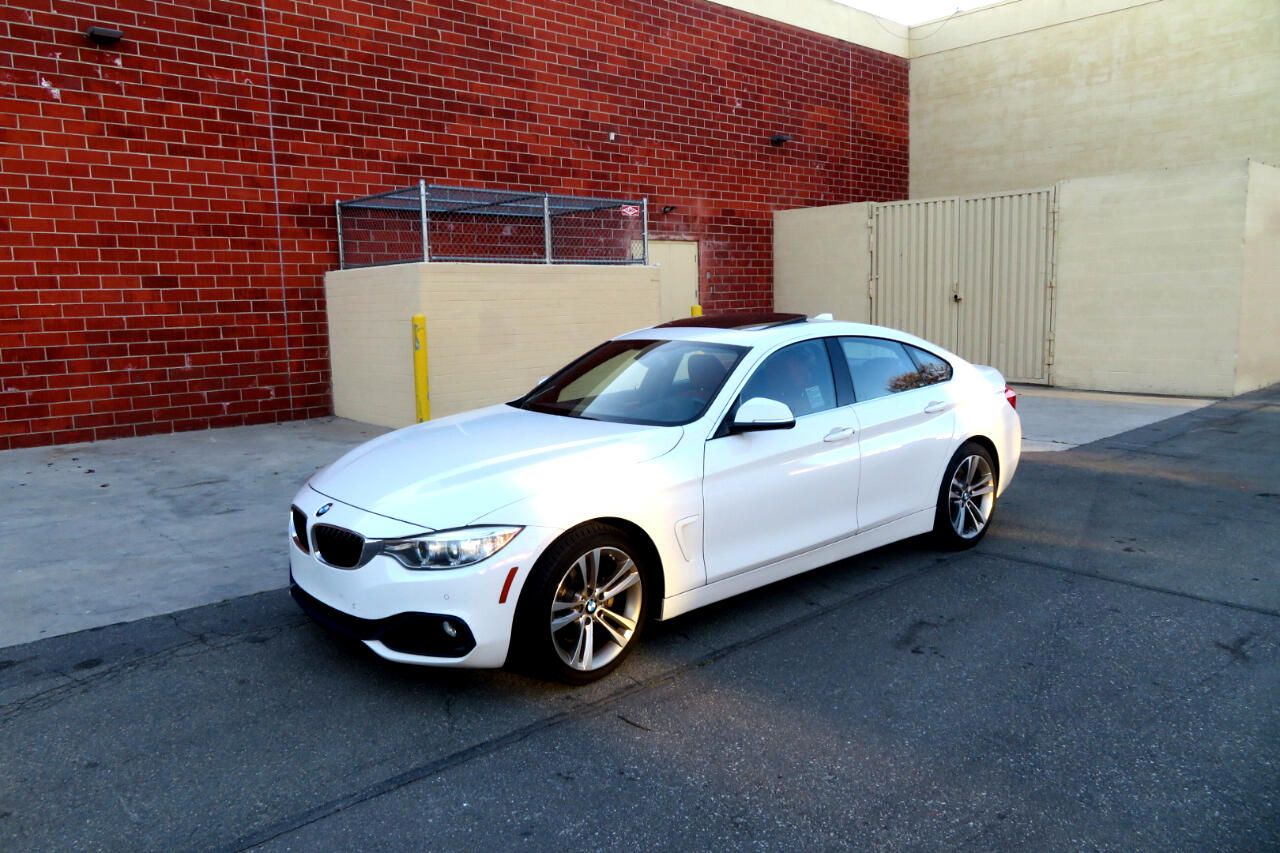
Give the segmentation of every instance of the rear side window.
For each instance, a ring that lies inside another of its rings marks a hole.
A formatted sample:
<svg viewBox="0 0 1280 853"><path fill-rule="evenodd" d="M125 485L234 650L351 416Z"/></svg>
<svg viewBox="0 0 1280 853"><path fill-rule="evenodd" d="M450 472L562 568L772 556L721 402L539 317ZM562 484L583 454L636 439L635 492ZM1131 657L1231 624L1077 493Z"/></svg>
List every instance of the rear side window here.
<svg viewBox="0 0 1280 853"><path fill-rule="evenodd" d="M951 378L951 368L945 361L919 348L884 339L851 337L840 339L840 345L847 361L857 400L864 401L934 384Z"/></svg>
<svg viewBox="0 0 1280 853"><path fill-rule="evenodd" d="M919 384L913 387L920 387L950 380L952 376L952 369L949 363L934 354L917 347L906 344L906 348L918 365L918 374Z"/></svg>

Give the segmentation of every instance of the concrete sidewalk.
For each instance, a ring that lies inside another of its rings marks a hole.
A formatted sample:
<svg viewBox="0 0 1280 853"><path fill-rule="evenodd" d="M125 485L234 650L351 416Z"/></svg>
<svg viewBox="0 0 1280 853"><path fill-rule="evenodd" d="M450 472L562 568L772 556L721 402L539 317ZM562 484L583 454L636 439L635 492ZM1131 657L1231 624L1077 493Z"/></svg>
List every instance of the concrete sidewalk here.
<svg viewBox="0 0 1280 853"><path fill-rule="evenodd" d="M174 611L287 585L286 538L290 500L308 476L352 447L386 430L379 427L333 418L0 452L0 584L0 647Z"/></svg>
<svg viewBox="0 0 1280 853"><path fill-rule="evenodd" d="M1215 401L1211 399L1126 394L1068 390L1036 386L1019 385L1014 387L1019 395L1019 406L1023 427L1023 452L1064 450L1138 428L1208 406Z"/></svg>
<svg viewBox="0 0 1280 853"><path fill-rule="evenodd" d="M287 585L286 528L290 499L310 474L354 446L383 432L382 428L334 418L184 433L0 453L0 498L7 511L0 515L0 580L6 592L0 600L0 647L181 610ZM1064 449L1199 408L1210 401L1020 388L1019 410L1024 424L1024 450Z"/></svg>

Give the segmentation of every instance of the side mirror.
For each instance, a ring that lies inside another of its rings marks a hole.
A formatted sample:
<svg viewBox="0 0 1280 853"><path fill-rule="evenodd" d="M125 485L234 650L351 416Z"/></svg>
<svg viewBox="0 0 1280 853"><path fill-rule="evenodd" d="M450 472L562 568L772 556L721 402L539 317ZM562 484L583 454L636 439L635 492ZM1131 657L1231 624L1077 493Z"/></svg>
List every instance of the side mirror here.
<svg viewBox="0 0 1280 853"><path fill-rule="evenodd" d="M768 398L756 397L745 401L739 406L730 428L730 434L742 433L756 431L790 429L795 426L795 418L789 407L784 403Z"/></svg>

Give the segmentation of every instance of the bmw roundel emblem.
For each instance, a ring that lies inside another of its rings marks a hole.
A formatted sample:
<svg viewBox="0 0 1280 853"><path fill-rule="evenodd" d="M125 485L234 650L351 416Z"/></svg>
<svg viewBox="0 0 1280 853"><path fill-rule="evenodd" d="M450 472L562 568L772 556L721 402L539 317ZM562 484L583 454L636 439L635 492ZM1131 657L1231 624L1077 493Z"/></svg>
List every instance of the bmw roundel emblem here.
<svg viewBox="0 0 1280 853"><path fill-rule="evenodd" d="M332 507L334 505L331 503L326 503L319 508L316 512L317 517L325 515Z"/></svg>

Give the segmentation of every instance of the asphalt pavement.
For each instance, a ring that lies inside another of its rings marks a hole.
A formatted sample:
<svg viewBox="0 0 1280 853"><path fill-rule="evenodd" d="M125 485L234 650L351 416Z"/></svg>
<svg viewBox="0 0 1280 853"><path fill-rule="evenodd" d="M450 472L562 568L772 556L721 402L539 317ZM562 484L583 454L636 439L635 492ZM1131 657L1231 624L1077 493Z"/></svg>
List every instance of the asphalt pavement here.
<svg viewBox="0 0 1280 853"><path fill-rule="evenodd" d="M1028 454L986 540L973 551L940 554L923 541L900 543L651 627L644 643L616 675L582 690L547 684L509 673L440 671L392 665L312 625L279 589L0 649L0 849L246 850L651 848L1273 850L1280 844L1280 390L1273 387L1060 453Z"/></svg>

